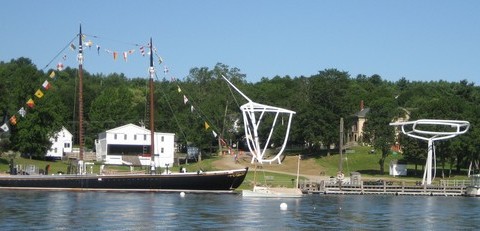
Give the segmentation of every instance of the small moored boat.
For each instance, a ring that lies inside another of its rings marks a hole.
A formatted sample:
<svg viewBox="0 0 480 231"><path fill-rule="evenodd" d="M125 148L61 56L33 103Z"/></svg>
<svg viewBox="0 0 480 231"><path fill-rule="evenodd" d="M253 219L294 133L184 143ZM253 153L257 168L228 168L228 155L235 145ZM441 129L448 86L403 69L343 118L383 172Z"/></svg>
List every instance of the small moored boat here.
<svg viewBox="0 0 480 231"><path fill-rule="evenodd" d="M480 197L480 174L475 174L471 176L471 180L470 184L466 189L465 195L468 196L476 197Z"/></svg>
<svg viewBox="0 0 480 231"><path fill-rule="evenodd" d="M252 190L242 190L242 196L245 197L271 198L295 198L302 197L303 194L300 189L296 188L286 188L272 187L254 186Z"/></svg>

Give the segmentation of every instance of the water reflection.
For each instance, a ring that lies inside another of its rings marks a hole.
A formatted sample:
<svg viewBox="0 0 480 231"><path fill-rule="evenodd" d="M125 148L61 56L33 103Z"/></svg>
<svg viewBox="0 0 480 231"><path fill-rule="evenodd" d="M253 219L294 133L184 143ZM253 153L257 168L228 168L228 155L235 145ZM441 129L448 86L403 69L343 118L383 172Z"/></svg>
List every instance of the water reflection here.
<svg viewBox="0 0 480 231"><path fill-rule="evenodd" d="M292 199L244 198L239 195L223 194L187 194L183 198L177 193L129 193L13 191L3 190L0 199L0 222L2 230L29 230L34 229L47 230L166 230L202 229L267 230L316 230L320 229L363 230L379 229L398 230L418 230L464 229L471 230L480 229L478 218L480 207L480 198L448 197L369 196L307 195L302 198ZM288 208L285 212L279 207L282 202L287 203Z"/></svg>

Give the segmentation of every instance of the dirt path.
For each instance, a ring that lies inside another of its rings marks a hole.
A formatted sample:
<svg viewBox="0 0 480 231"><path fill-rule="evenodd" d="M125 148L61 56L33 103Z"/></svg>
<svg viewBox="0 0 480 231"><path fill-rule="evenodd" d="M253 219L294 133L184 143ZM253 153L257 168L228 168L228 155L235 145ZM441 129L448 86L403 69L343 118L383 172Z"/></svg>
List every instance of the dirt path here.
<svg viewBox="0 0 480 231"><path fill-rule="evenodd" d="M298 160L298 156L287 156L280 165L276 163L268 164L264 164L261 166L257 166L257 168L261 167L265 171L284 174L288 174L296 176L297 172ZM309 178L311 180L322 180L330 178L324 174L325 170L316 164L314 159L301 159L300 162L300 170L299 172L301 176ZM222 158L212 163L218 169L226 170L227 169L232 169L248 167L252 170L255 166L252 164L250 164L251 158L250 156L241 156L236 164L233 156L228 155L224 155Z"/></svg>

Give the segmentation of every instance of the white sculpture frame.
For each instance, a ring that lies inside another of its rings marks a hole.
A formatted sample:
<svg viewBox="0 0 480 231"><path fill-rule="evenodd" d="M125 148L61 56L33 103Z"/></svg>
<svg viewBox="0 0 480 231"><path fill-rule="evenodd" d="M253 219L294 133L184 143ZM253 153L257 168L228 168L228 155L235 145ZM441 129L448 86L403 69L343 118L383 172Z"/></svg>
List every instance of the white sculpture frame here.
<svg viewBox="0 0 480 231"><path fill-rule="evenodd" d="M427 157L424 174L423 176L422 185L430 185L435 177L436 173L436 159L434 147L434 141L449 139L459 135L467 132L469 128L470 124L468 121L456 120L444 120L424 119L419 120L403 122L390 123L391 126L401 126L402 133L406 135L414 138L428 141L428 148ZM425 130L420 127L425 125L430 126L435 126L447 128L452 130L438 131L433 131ZM432 178L432 164L434 173Z"/></svg>
<svg viewBox="0 0 480 231"><path fill-rule="evenodd" d="M247 145L252 155L251 164L256 160L260 163L270 163L277 161L280 165L281 163L280 155L281 156L285 148L288 138L292 120L293 114L296 114L296 112L286 109L262 104L254 102L233 85L228 79L222 76L235 90L245 98L248 102L240 107L243 115L244 126ZM268 159L264 159L265 153L269 146L274 129L279 117L282 114L288 114L288 122L285 136L281 147L278 153L274 155L274 157ZM267 139L263 146L260 143L258 129L266 113L271 113L275 114L274 120Z"/></svg>

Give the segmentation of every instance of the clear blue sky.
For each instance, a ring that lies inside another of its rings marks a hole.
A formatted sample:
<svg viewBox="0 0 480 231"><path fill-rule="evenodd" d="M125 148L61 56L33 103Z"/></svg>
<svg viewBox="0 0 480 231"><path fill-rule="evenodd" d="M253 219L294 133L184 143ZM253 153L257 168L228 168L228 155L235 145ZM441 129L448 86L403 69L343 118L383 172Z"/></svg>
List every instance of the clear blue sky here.
<svg viewBox="0 0 480 231"><path fill-rule="evenodd" d="M79 1L67 0L17 0L0 2L0 62L20 57L29 57L40 70L53 59L52 69L59 61L76 68L76 53L67 49L54 59L55 55L66 46L77 33L81 22L84 34L99 36L85 38L95 43L89 51L87 47L84 68L91 73L123 73L128 77L148 77L147 58L142 57L134 43L145 44L151 36L159 53L165 61L161 66L157 66L158 76L163 76L163 64L170 69L169 75L183 79L192 67L207 67L211 69L219 62L238 69L246 75L249 82L255 82L264 77L271 78L277 75L309 76L328 68L335 68L348 72L351 76L379 74L385 80L396 81L402 77L412 81L432 81L443 80L457 82L464 79L480 84L480 1L470 0L455 1L451 0L360 1L280 0L248 0L236 1L214 0L184 0L158 1L86 0ZM116 62L104 49L120 52L136 49L125 64L121 54ZM96 44L101 46L100 56L96 52ZM62 60L63 55L67 56L66 61Z"/></svg>

